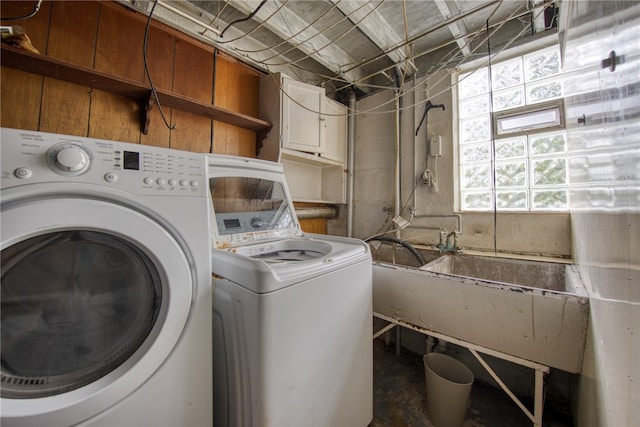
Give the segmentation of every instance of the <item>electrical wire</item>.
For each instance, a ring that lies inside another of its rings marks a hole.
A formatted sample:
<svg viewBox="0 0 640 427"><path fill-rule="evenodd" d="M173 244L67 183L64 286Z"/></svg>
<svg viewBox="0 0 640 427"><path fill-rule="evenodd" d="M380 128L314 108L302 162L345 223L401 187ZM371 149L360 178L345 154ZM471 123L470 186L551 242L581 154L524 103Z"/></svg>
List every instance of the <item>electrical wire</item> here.
<svg viewBox="0 0 640 427"><path fill-rule="evenodd" d="M153 96L162 118L167 128L171 130L175 129L177 125L170 125L166 118L163 110L159 101L156 89L151 77L149 70L147 58L147 51L148 37L150 30L150 26L152 18L153 13L158 2L158 0L154 0L153 5L150 11L147 22L144 35L143 48L143 53L144 69L150 85Z"/></svg>
<svg viewBox="0 0 640 427"><path fill-rule="evenodd" d="M462 49L468 46L480 35L484 33L484 26L481 26L475 33L462 35L444 44L444 45L429 49L414 56L409 59L413 60L417 59L427 54L431 53L435 50L457 41L461 38L468 37L467 42L462 46L453 49L451 55L454 56L455 54L462 53ZM510 16L499 23L496 29L497 30L503 25L517 16L521 16L523 14L517 15L518 11L525 5L524 1L519 8L514 10ZM468 54L462 56L463 59L472 56L481 45L480 42L477 47ZM375 73L361 78L361 80L370 78L381 72L379 71ZM493 15L498 9L500 5L499 3L492 13ZM449 63L444 63L439 69L445 67ZM392 67L387 67L386 69L380 70L383 72L388 70ZM339 88L339 90L344 89L344 88ZM355 82L357 85L359 82Z"/></svg>
<svg viewBox="0 0 640 427"><path fill-rule="evenodd" d="M523 3L520 7L514 10L511 15L490 27L494 30L487 36L484 25L472 34L467 34L468 40L463 46L456 46L442 58L452 57L451 61L455 55L462 53L462 49L480 37L484 35L485 40L481 40L475 48L468 54L462 56L458 63L464 63L464 60L474 55L486 40L500 30L504 24L517 17L522 15L521 8L527 4ZM395 109L380 110L380 108L395 102L395 96L382 103L365 110L357 110L352 113L356 115L367 114L388 114L393 113ZM447 84L449 85L431 97L436 97L453 88L465 79L470 77L475 71L486 66L489 61L485 61L477 66L464 77L460 79L455 83ZM526 24L523 29L504 44L498 52L492 54L493 57L501 54L504 50L508 48L525 33L529 30L530 24ZM291 100L302 108L315 113L320 114L320 112L309 108L300 103L288 94L284 88L280 87L280 91ZM440 84L444 80L449 78L458 69L453 69L434 83L433 86ZM405 110L422 106L427 100L405 106L401 109ZM449 61L447 60L431 74L438 73L448 65ZM414 55L406 60L412 60L427 54L423 51L422 53ZM345 89L353 85L353 83L337 89L340 90ZM417 86L405 93L407 94L419 89ZM395 65L386 67L384 71L388 71L395 67ZM342 114L323 114L329 116L342 116ZM498 11L497 6L490 15L492 16ZM382 86L382 89L388 90L391 88ZM372 77L371 75L363 78L364 79Z"/></svg>
<svg viewBox="0 0 640 427"><path fill-rule="evenodd" d="M528 24L517 34L506 43L502 47L498 52L492 55L494 57L500 54L523 35L529 28ZM449 85L444 89L432 96L433 97L438 96L451 89L468 77L477 70L486 66L488 61L485 62L475 67L473 71L466 76L455 83ZM432 84L437 85L446 79L450 79L451 74L457 70L453 70ZM487 39L497 32L503 24L504 24L510 20L508 18L502 22L500 26L496 27L492 33L487 36ZM446 66L446 62L434 72L435 73L441 71ZM470 53L472 54L479 48L480 44ZM484 28L476 33L484 32ZM468 57L470 55L465 55L463 59ZM462 48L457 49L461 50ZM415 105L421 104L419 103Z"/></svg>
<svg viewBox="0 0 640 427"><path fill-rule="evenodd" d="M339 71L339 65L326 55L318 53L318 57L328 64ZM285 26L286 26L290 33L293 33L293 31L289 25L288 21L282 13L282 11L279 11L280 18ZM270 57L266 59L262 59L262 61L267 61L268 59L284 55L292 50L295 50L296 48L291 48L281 53L277 52ZM315 32L317 33L307 39L307 41L311 39L320 34L319 32ZM301 50L300 46L307 42L301 42L297 44L297 48ZM316 49L312 42L308 42L312 49ZM311 26L309 25L305 28L307 29Z"/></svg>
<svg viewBox="0 0 640 427"><path fill-rule="evenodd" d="M305 27L301 29L296 33L289 36L288 38L284 39L275 45L270 46L259 49L252 50L237 48L234 50L246 53L257 53L269 50L274 50L283 45L288 43L302 33L311 28L329 13L338 7L338 4L343 0L339 0L334 3L332 7L328 9L311 22ZM344 20L340 20L328 27L323 29L321 32L325 32ZM304 41L299 42L299 44L304 43L311 38L315 37L315 35ZM272 59L270 58L272 57L264 59L267 60Z"/></svg>
<svg viewBox="0 0 640 427"><path fill-rule="evenodd" d="M221 8L219 8L218 12L214 17L209 23L208 26L211 27L215 21L216 22L219 19L221 15L224 11L230 4L230 0L226 0L224 6ZM204 30L199 34L204 35L205 35L207 31L210 31L206 28L204 28Z"/></svg>
<svg viewBox="0 0 640 427"><path fill-rule="evenodd" d="M340 87L333 86L336 92L354 85L355 84L362 86L370 87L376 89L388 89L388 86L372 85L364 83L364 80L376 75L377 74L383 74L391 68L395 67L395 65L373 74L360 79L359 81L347 81L343 78L332 76L325 76L311 70L306 69L298 64L298 63L323 49L325 46L305 56L297 59L293 61L283 62L276 64L269 64L264 61L260 61L247 56L247 59L252 62L259 65L264 65L267 69L271 71L269 65L276 65L286 67L296 75L300 76L295 70L296 68L316 76L320 77L319 85L325 85L329 82L340 82L344 85ZM424 32L420 35L413 37L412 40L416 40L434 30L432 28L426 32ZM414 59L431 52L433 50L430 50L407 59ZM219 43L230 43L232 40L226 41L219 41ZM374 9L378 7L381 3L380 1ZM262 26L270 17L261 24ZM405 37L405 46L407 41ZM369 3L365 3L362 7ZM246 37L245 33L242 37ZM443 66L447 66L446 62ZM307 78L308 82L311 79ZM382 114L382 112L378 112L377 113ZM354 13L358 10L351 12ZM300 44L296 45L300 47Z"/></svg>
<svg viewBox="0 0 640 427"><path fill-rule="evenodd" d="M239 23L247 21L253 18L259 11L264 5L267 1L268 0L262 0L262 1L253 12L244 18L239 19L231 22L222 30L220 34L220 38L222 38L225 32L231 27Z"/></svg>
<svg viewBox="0 0 640 427"><path fill-rule="evenodd" d="M243 33L240 36L233 39L225 40L217 40L216 43L221 44L226 44L231 43L249 36L265 25L270 19L289 3L290 0L286 0L285 2L278 7L267 17L255 27L251 31ZM246 18L233 22L226 27L225 30L230 26L238 22L245 21L252 18L266 2L266 0L263 1L250 16L250 18ZM239 49L235 48L233 49L239 52ZM250 59L254 62L256 60Z"/></svg>
<svg viewBox="0 0 640 427"><path fill-rule="evenodd" d="M380 108L395 102L396 96L387 101L365 110L357 110L351 114L357 115L366 114L388 114L393 113L396 109L383 110L379 110ZM486 66L486 61L478 66L466 76L455 83L449 85L444 89L432 96L432 98L440 95L454 87L477 70ZM305 110L320 114L320 112L309 108L303 105L287 93L275 79L275 75L271 74L276 84L280 86L280 91L293 102ZM522 36L530 27L526 25L522 30L506 43L494 56L499 54L510 46L514 42ZM474 33L472 38L469 39L467 44L455 47L451 52L445 55L445 57L454 52L461 52L464 47L485 31L484 27ZM511 17L504 20L496 27L494 27L493 32L488 37L494 34L506 23L513 18ZM453 70L435 82L434 86L440 83L445 79L450 78L451 74L457 70ZM427 101L424 101L403 107L403 110L409 109L420 106ZM474 53L481 46L480 42L465 58ZM437 73L445 67L447 63L446 62L433 73ZM329 116L343 116L340 114L323 114ZM408 93L419 89L415 86ZM518 11L518 9L512 13L512 17ZM393 67L388 67L387 70L391 69ZM385 89L389 89L387 86Z"/></svg>
<svg viewBox="0 0 640 427"><path fill-rule="evenodd" d="M358 25L377 9L384 1L380 1L375 7L368 12L359 20L352 25L348 30L341 34L338 38L334 40L330 40L320 48L317 48L301 57L291 61L283 62L270 63L265 60L256 61L258 63L267 66L286 66L290 65L295 64L309 58L328 47L338 42L345 37L358 28ZM279 55L281 55L295 49L300 47L302 45L299 43L288 50ZM319 31L316 36L320 34Z"/></svg>
<svg viewBox="0 0 640 427"><path fill-rule="evenodd" d="M492 181L493 215L493 224L494 232L493 237L494 251L494 255L497 255L497 186L495 169L496 163L495 140L494 132L495 132L493 120L490 120L491 148L491 161ZM489 98L489 112L492 117L494 112L493 97L492 70L490 37L487 37L488 66ZM487 20L487 31L488 33L489 20Z"/></svg>
<svg viewBox="0 0 640 427"><path fill-rule="evenodd" d="M13 17L0 17L0 20L5 21L15 21L28 19L36 15L40 9L43 0L38 0L31 13L28 14L23 16Z"/></svg>
<svg viewBox="0 0 640 427"><path fill-rule="evenodd" d="M395 110L384 110L380 111L379 108L386 105L390 104L395 101L392 99L367 110L356 111L355 114L362 114L366 113L371 114L387 114L392 112ZM518 39L529 29L526 27L508 42L498 53L500 53ZM480 34L485 31L483 27L474 34L474 38L469 40L464 46L453 48L453 52L459 52ZM445 79L450 77L455 70L451 71L437 81L434 85L437 85ZM490 36L494 34L508 21L513 17L505 19L499 26L495 28ZM438 96L454 87L457 83L455 84L451 84L441 91L433 96ZM473 54L482 45L478 44L469 54ZM446 62L434 72L440 72L446 65ZM423 104L421 103L417 103L413 105L416 106ZM393 67L387 67L385 70L391 69ZM418 57L423 54L419 54L414 57ZM484 66L484 64L477 67L480 68ZM406 108L411 108L414 106L409 106ZM412 90L417 90L417 88L413 88ZM348 85L343 88L346 89ZM512 16L516 13L514 12ZM463 56L467 57L468 55Z"/></svg>
<svg viewBox="0 0 640 427"><path fill-rule="evenodd" d="M348 68L344 71L351 71L356 68L362 67L383 57L388 55L392 52L406 46L411 43L419 40L438 30L447 26L454 22L476 13L496 3L500 3L496 9L501 5L503 0L495 0L492 2L479 6L460 14L457 16L446 19L434 27L425 30L409 39L386 48L375 56L368 59L355 61L351 64L345 64L345 66L352 66Z"/></svg>

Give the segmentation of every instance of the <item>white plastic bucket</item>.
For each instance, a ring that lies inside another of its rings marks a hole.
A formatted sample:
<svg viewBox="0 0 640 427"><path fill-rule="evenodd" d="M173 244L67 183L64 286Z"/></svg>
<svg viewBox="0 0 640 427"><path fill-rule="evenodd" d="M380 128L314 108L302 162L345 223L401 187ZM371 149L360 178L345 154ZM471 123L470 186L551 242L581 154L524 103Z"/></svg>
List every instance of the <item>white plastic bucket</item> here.
<svg viewBox="0 0 640 427"><path fill-rule="evenodd" d="M468 401L474 378L473 374L469 368L459 361L449 356L439 353L426 353L423 358L424 363L427 394L427 403L429 418L435 427L459 427L463 425L466 415Z"/></svg>

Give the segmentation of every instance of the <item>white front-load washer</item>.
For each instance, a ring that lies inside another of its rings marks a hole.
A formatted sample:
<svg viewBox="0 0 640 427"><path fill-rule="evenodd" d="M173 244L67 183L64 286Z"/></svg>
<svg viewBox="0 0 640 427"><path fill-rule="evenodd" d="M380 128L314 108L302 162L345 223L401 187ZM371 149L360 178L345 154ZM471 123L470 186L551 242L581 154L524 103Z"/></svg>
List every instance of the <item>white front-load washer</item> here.
<svg viewBox="0 0 640 427"><path fill-rule="evenodd" d="M2 128L0 209L1 269L1 392L0 409L2 426L67 426L71 425L138 426L210 426L212 422L212 314L210 269L209 208L205 156L201 154L112 141Z"/></svg>
<svg viewBox="0 0 640 427"><path fill-rule="evenodd" d="M237 157L212 155L207 159L212 206L212 268L214 281L214 426L367 426L373 418L372 351L372 263L368 246L360 240L302 233L288 191L281 164Z"/></svg>

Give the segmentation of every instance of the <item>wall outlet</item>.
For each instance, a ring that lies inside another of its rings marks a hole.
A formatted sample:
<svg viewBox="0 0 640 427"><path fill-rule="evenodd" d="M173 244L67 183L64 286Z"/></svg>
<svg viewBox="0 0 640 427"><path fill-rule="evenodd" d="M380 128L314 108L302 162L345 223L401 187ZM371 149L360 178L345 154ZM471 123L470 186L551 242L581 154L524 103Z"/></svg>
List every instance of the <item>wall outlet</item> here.
<svg viewBox="0 0 640 427"><path fill-rule="evenodd" d="M441 136L432 136L430 140L429 154L434 157L438 156L442 156L442 141Z"/></svg>

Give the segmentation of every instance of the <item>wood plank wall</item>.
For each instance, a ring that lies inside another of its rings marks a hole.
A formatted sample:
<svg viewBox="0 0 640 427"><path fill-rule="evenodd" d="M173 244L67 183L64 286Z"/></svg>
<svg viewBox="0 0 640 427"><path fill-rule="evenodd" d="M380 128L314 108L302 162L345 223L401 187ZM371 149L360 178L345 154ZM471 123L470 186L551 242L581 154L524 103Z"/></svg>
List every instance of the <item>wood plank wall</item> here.
<svg viewBox="0 0 640 427"><path fill-rule="evenodd" d="M165 125L157 105L152 108L149 134L143 135L140 124L141 106L128 98L101 91L2 67L1 81L2 91L2 126L154 145L198 152L213 152L254 157L256 138L255 132L216 122L209 119L175 109L163 108L166 118L176 128L171 130ZM40 10L34 17L20 21L3 21L3 25L15 24L24 27L34 46L43 54L117 76L148 84L144 68L143 46L146 23L146 17L117 3L108 1L44 1ZM216 51L211 47L154 21L148 37L147 60L152 81L156 87L257 117L259 72ZM35 3L23 1L1 1L1 16L20 16L30 13ZM218 82L216 76L219 68L223 77Z"/></svg>
<svg viewBox="0 0 640 427"><path fill-rule="evenodd" d="M0 126L90 137L159 146L198 152L255 157L256 145L255 132L175 109L163 108L164 114L172 129L166 127L157 105L152 107L148 135L141 132L141 106L129 98L0 66ZM2 21L3 25L21 25L35 46L42 54L110 74L149 84L144 68L143 46L147 17L112 1L47 1L42 2L40 11L33 18L17 21ZM201 42L153 20L147 41L147 62L152 81L156 87L258 118L259 76L260 72ZM1 17L24 16L31 12L36 2L2 0L0 4ZM326 220L301 220L304 231L326 233Z"/></svg>

